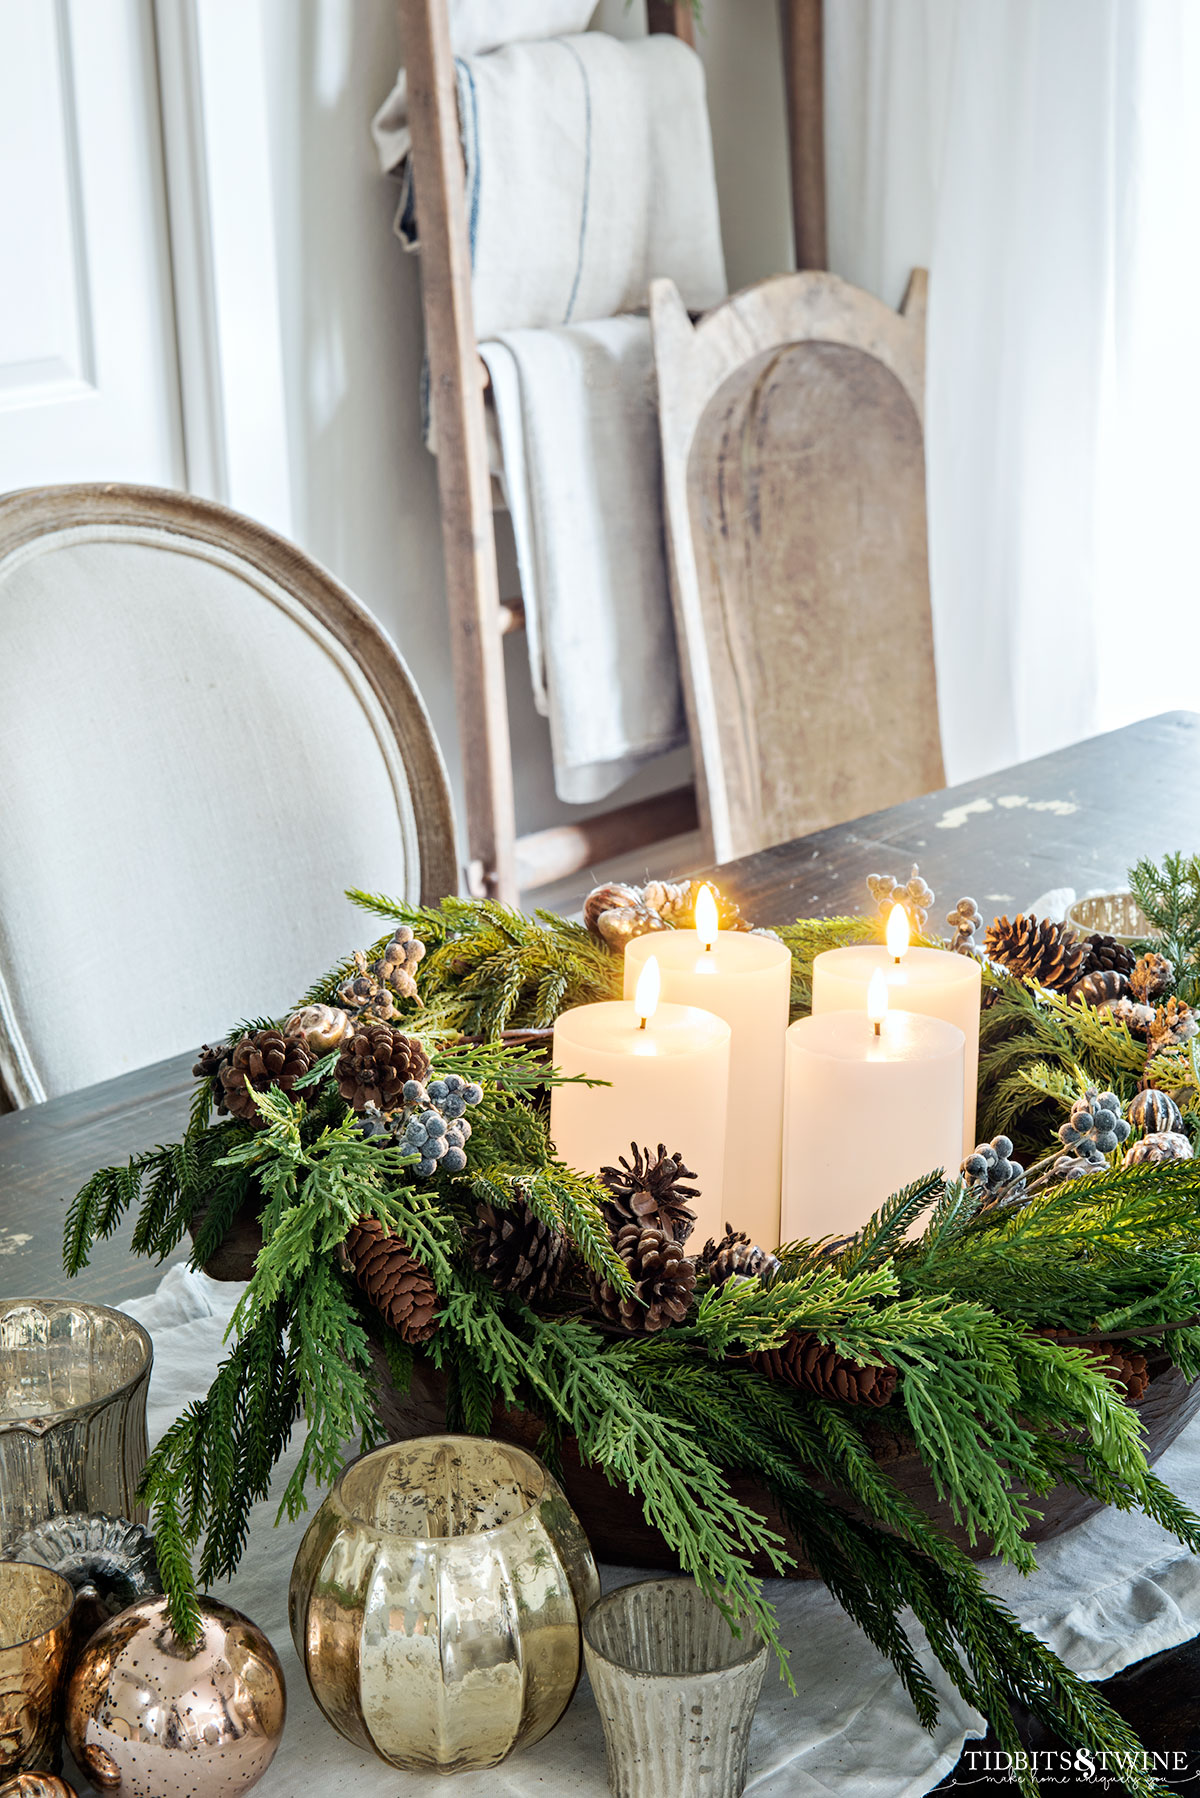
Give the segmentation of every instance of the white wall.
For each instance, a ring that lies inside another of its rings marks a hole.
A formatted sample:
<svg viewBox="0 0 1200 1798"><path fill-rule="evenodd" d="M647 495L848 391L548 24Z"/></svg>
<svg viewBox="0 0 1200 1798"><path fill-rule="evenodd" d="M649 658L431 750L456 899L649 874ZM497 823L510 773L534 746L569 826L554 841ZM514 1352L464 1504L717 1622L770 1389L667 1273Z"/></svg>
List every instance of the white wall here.
<svg viewBox="0 0 1200 1798"><path fill-rule="evenodd" d="M293 533L380 617L405 654L429 707L457 793L461 787L445 614L435 465L420 439L419 378L422 354L419 271L390 232L396 190L378 174L368 123L402 60L394 0L262 0L270 87L269 108L290 438ZM737 287L791 265L785 117L776 0L707 0L699 45L708 70L722 220L731 282ZM533 712L521 638L507 644L520 829L531 829L580 812L553 797L546 726ZM644 29L644 1L602 0L597 22L622 34ZM673 756L626 789L627 795L664 789L686 778L686 756ZM503 536L500 568L508 593L517 585Z"/></svg>

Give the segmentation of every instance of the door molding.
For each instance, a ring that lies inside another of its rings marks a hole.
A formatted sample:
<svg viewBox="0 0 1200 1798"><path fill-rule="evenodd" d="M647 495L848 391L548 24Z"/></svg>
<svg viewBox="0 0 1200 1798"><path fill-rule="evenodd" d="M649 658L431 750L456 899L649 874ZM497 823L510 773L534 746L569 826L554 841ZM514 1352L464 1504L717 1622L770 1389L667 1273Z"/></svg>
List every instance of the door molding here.
<svg viewBox="0 0 1200 1798"><path fill-rule="evenodd" d="M287 537L294 527L282 330L281 278L275 217L269 124L270 99L261 0L153 0L188 490L255 517Z"/></svg>

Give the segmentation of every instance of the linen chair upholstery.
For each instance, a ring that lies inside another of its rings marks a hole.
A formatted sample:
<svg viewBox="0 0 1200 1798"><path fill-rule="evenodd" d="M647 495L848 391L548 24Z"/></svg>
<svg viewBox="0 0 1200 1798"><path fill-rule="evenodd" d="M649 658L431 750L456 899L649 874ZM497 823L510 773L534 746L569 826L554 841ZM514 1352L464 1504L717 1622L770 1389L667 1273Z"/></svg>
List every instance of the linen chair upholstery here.
<svg viewBox="0 0 1200 1798"><path fill-rule="evenodd" d="M352 884L414 901L435 902L458 884L447 776L421 700L392 642L347 591L292 545L229 510L171 491L106 485L32 490L0 497L0 1075L11 1103L29 1104L216 1039L240 1018L279 1015L371 929L343 895Z"/></svg>
<svg viewBox="0 0 1200 1798"><path fill-rule="evenodd" d="M716 860L726 860L884 808L944 785L928 573L923 432L925 274L917 270L901 312L823 271L774 277L731 297L693 325L672 282L651 283L650 306L659 394L665 509L673 601L702 813Z"/></svg>

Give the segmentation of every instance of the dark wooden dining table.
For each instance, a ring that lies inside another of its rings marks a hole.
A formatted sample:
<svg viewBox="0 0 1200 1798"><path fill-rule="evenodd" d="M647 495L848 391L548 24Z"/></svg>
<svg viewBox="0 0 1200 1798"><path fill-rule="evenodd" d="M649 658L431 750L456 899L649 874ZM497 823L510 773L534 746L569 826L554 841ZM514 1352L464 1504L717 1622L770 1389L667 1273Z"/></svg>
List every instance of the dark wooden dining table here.
<svg viewBox="0 0 1200 1798"><path fill-rule="evenodd" d="M709 872L757 924L778 924L802 916L858 912L868 903L866 876L875 871L906 879L914 862L937 894L936 924L961 896L973 896L985 917L1018 911L1049 889L1070 885L1080 893L1121 889L1134 859L1200 848L1200 714L1173 711L1006 769L764 851ZM94 1169L178 1136L186 1122L192 1091L193 1047L168 1060L0 1118L0 1296L78 1296L115 1304L152 1289L163 1269L131 1256L128 1226L97 1247L86 1271L69 1281L60 1264L63 1221L71 1198ZM1152 1749L1183 1752L1193 1764L1179 1779L1193 1784L1200 1766L1200 1638L1118 1674L1103 1687ZM946 1785L980 1782L965 1758ZM1051 1745L1032 1725L1021 1722L1028 1743L1041 1748ZM980 708L981 760L986 760L987 709ZM989 1792L1006 1789L993 1773L986 1781Z"/></svg>

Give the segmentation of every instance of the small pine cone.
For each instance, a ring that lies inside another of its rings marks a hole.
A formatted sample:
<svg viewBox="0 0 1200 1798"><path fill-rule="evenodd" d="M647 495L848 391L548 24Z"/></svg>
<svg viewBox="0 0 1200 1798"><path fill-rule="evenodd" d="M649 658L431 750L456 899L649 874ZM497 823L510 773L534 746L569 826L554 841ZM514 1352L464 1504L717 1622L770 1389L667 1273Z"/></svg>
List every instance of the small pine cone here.
<svg viewBox="0 0 1200 1798"><path fill-rule="evenodd" d="M1130 973L1130 987L1135 998L1142 1003L1154 1003L1166 993L1174 977L1174 970L1172 962L1160 954L1149 952L1138 958Z"/></svg>
<svg viewBox="0 0 1200 1798"><path fill-rule="evenodd" d="M754 1279L769 1285L781 1270L781 1263L775 1255L752 1243L746 1233L736 1232L727 1223L726 1234L718 1241L708 1239L699 1257L700 1270L707 1274L713 1286L721 1287L730 1277Z"/></svg>
<svg viewBox="0 0 1200 1798"><path fill-rule="evenodd" d="M1094 969L1088 972L1071 988L1069 996L1071 1000L1085 1003L1095 1008L1106 1007L1130 994L1130 984L1126 975L1118 970Z"/></svg>
<svg viewBox="0 0 1200 1798"><path fill-rule="evenodd" d="M1124 997L1116 1000L1105 1008L1113 1019L1125 1025L1131 1034L1141 1040L1147 1040L1155 1018L1155 1012L1152 1006L1142 1004L1129 997Z"/></svg>
<svg viewBox="0 0 1200 1798"><path fill-rule="evenodd" d="M203 1044L192 1070L194 1076L198 1079L211 1079L217 1077L230 1058L232 1052L230 1046L226 1041L215 1045Z"/></svg>
<svg viewBox="0 0 1200 1798"><path fill-rule="evenodd" d="M429 1057L420 1041L386 1024L376 1024L358 1029L343 1049L334 1070L340 1093L353 1110L360 1112L372 1104L385 1113L401 1103L405 1083L410 1080L422 1083L429 1071Z"/></svg>
<svg viewBox="0 0 1200 1798"><path fill-rule="evenodd" d="M695 1179L694 1173L686 1168L680 1155L669 1153L661 1142L655 1154L631 1142L631 1160L619 1157L619 1165L601 1168L600 1178L612 1197L603 1206L606 1220L614 1233L631 1223L660 1226L678 1242L686 1241L695 1224L695 1213L688 1202L699 1197L699 1188L683 1183Z"/></svg>
<svg viewBox="0 0 1200 1798"><path fill-rule="evenodd" d="M1013 921L1003 915L989 926L985 940L986 951L992 959L1002 964L1011 974L1032 980L1053 991L1068 992L1083 973L1085 947L1066 924L1039 920L1032 915L1019 914Z"/></svg>
<svg viewBox="0 0 1200 1798"><path fill-rule="evenodd" d="M623 1297L607 1281L593 1278L593 1298L602 1315L631 1332L655 1333L671 1322L681 1322L690 1308L696 1281L696 1264L686 1256L681 1245L662 1230L631 1223L619 1231L614 1246L635 1280L635 1293Z"/></svg>
<svg viewBox="0 0 1200 1798"><path fill-rule="evenodd" d="M1131 1125L1149 1134L1182 1131L1182 1116L1179 1106L1170 1094L1153 1087L1145 1087L1136 1094L1129 1104L1127 1114Z"/></svg>
<svg viewBox="0 0 1200 1798"><path fill-rule="evenodd" d="M1038 1330L1037 1335L1072 1346L1084 1347L1114 1383L1120 1387L1128 1403L1136 1403L1142 1398L1149 1383L1146 1356L1142 1353L1133 1351L1128 1344L1112 1341L1081 1344L1070 1341L1076 1333L1067 1329L1047 1326Z"/></svg>
<svg viewBox="0 0 1200 1798"><path fill-rule="evenodd" d="M323 1004L313 1004L299 1009L288 1018L284 1028L287 1035L303 1038L315 1057L320 1058L343 1044L353 1029L349 1015L342 1009Z"/></svg>
<svg viewBox="0 0 1200 1798"><path fill-rule="evenodd" d="M1191 1159L1193 1155L1192 1145L1189 1139L1179 1131L1161 1131L1147 1134L1125 1152L1123 1164L1127 1168L1142 1164Z"/></svg>
<svg viewBox="0 0 1200 1798"><path fill-rule="evenodd" d="M567 1262L567 1242L564 1233L552 1229L522 1201L507 1210L497 1210L487 1203L478 1206L476 1216L477 1221L472 1248L475 1265L500 1292L512 1292L529 1301L550 1297L558 1285Z"/></svg>
<svg viewBox="0 0 1200 1798"><path fill-rule="evenodd" d="M416 1345L430 1338L437 1326L435 1310L437 1300L435 1285L425 1265L415 1258L402 1238L389 1232L378 1219L363 1218L351 1230L343 1244L357 1283L370 1302L406 1343Z"/></svg>
<svg viewBox="0 0 1200 1798"><path fill-rule="evenodd" d="M892 1364L872 1365L860 1364L841 1356L812 1333L792 1333L779 1348L758 1352L752 1358L755 1365L768 1378L787 1382L801 1390L851 1403L882 1407L889 1402L896 1390L898 1371Z"/></svg>
<svg viewBox="0 0 1200 1798"><path fill-rule="evenodd" d="M221 1096L217 1109L249 1121L260 1122L261 1118L247 1085L255 1091L264 1093L274 1086L286 1093L290 1092L298 1079L310 1069L313 1059L306 1044L299 1038L287 1036L278 1030L267 1029L248 1033L238 1040L228 1061L220 1069Z"/></svg>
<svg viewBox="0 0 1200 1798"><path fill-rule="evenodd" d="M586 897L582 910L583 923L592 934L599 935L599 919L605 912L616 909L636 909L644 906L640 889L623 883L606 883L592 889Z"/></svg>
<svg viewBox="0 0 1200 1798"><path fill-rule="evenodd" d="M1153 1056L1186 1042L1196 1035L1200 1028L1190 1007L1173 995L1165 1003L1158 1006L1148 1033L1149 1056Z"/></svg>
<svg viewBox="0 0 1200 1798"><path fill-rule="evenodd" d="M1084 938L1085 955L1085 972L1114 971L1129 977L1134 969L1136 958L1132 950L1125 944L1107 933L1095 932Z"/></svg>

